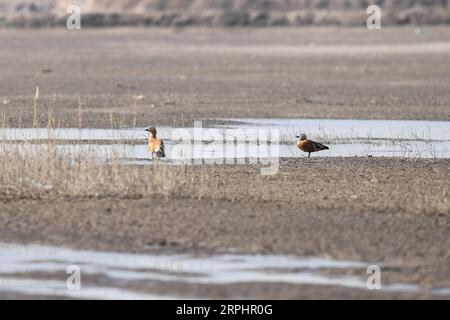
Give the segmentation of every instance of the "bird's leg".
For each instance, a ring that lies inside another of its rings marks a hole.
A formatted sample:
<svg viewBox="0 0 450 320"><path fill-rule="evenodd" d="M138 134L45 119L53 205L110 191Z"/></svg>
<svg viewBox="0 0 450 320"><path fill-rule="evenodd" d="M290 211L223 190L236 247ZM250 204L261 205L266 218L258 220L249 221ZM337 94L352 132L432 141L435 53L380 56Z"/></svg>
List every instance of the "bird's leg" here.
<svg viewBox="0 0 450 320"><path fill-rule="evenodd" d="M309 151L308 158L310 158L311 153Z"/></svg>

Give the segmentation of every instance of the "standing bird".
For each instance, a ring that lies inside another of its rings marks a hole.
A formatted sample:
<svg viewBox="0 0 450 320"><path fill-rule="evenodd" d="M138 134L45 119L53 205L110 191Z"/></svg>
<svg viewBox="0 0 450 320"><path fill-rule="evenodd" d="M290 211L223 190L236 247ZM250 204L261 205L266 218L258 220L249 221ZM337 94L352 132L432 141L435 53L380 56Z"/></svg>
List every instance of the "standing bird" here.
<svg viewBox="0 0 450 320"><path fill-rule="evenodd" d="M164 158L165 156L164 148L164 144L163 140L159 139L156 137L157 133L156 128L151 126L144 130L150 133L150 135L148 143L149 150L150 150L152 154L152 158L155 158L155 154L157 158Z"/></svg>
<svg viewBox="0 0 450 320"><path fill-rule="evenodd" d="M329 147L326 146L320 143L310 140L308 140L306 134L300 134L295 137L299 139L297 142L297 145L299 149L303 151L308 153L308 158L310 157L311 153L324 150L329 150Z"/></svg>

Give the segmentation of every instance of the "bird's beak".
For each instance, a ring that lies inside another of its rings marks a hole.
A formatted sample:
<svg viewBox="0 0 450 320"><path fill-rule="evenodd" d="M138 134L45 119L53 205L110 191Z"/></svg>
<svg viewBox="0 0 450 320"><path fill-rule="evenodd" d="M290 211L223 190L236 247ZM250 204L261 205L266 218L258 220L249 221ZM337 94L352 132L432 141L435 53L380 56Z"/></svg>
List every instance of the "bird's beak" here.
<svg viewBox="0 0 450 320"><path fill-rule="evenodd" d="M149 129L148 128L143 131L145 131L149 132Z"/></svg>

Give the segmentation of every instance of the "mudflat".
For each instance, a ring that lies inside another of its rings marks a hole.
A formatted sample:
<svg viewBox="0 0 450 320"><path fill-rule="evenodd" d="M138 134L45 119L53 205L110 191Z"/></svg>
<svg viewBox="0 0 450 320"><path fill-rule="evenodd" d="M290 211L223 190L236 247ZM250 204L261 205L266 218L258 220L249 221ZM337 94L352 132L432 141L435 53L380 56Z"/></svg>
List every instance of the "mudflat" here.
<svg viewBox="0 0 450 320"><path fill-rule="evenodd" d="M4 127L57 127L124 128L150 125L191 126L194 120L229 118L292 118L450 120L450 84L448 80L450 61L449 28L436 27L417 35L412 27L390 28L374 33L362 28L275 28L221 29L217 28L157 29L124 28L68 30L62 29L18 30L0 29L0 86L0 111ZM217 253L278 254L351 260L383 264L383 283L413 283L425 288L450 288L450 159L354 158L326 158L315 155L311 158L280 159L280 170L276 175L262 176L258 165L214 165L188 166L180 174L179 167L160 164L164 174L152 176L151 188L142 183L149 171L159 168L153 165L116 167L99 166L95 178L112 171L117 185L101 183L98 191L88 169L77 180L73 169L68 175L76 185L72 189L68 181L59 181L54 161L43 167L63 189L30 190L25 180L17 181L27 167L40 177L42 158L14 164L5 156L3 166L8 169L8 184L0 186L0 242L9 243L58 245L82 249L144 253L196 253L206 255ZM384 292L274 283L232 284L220 286L152 283L153 292L182 294L186 292L201 296L224 298L231 296L258 298L430 298L426 295L404 292ZM363 270L347 269L349 275L367 276ZM22 294L4 293L1 297L22 297ZM136 289L149 290L144 284L134 283ZM40 95L33 101L37 85Z"/></svg>
<svg viewBox="0 0 450 320"><path fill-rule="evenodd" d="M7 126L33 127L33 100L36 85L41 89L37 103L38 125L47 126L49 118L54 118L52 125L62 127L117 127L158 125L191 126L193 120L204 119L252 117L298 118L450 120L449 102L450 86L448 79L450 62L449 27L436 27L425 33L416 34L413 27L387 27L380 31L370 31L364 28L307 27L303 28L194 28L180 29L136 28L84 29L77 31L62 29L17 30L11 29L0 30L0 40L4 49L0 51L0 98L5 98L0 110Z"/></svg>
<svg viewBox="0 0 450 320"><path fill-rule="evenodd" d="M383 282L412 282L431 287L450 287L450 201L450 160L351 158L313 158L309 159L282 159L279 174L271 176L260 175L258 166L227 165L189 167L188 175L200 176L203 182L190 187L188 193L155 194L148 196L130 193L121 197L95 196L89 197L66 196L60 197L50 195L36 199L20 198L4 198L0 205L0 242L48 244L95 250L134 252L238 253L290 254L301 256L314 256L382 263L387 266ZM284 297L316 297L321 295L319 288L308 293L285 284L288 293ZM351 290L339 289L336 294L345 293L352 297ZM333 297L325 288L322 297ZM375 293L366 292L367 297L378 297ZM151 170L151 166L144 166L140 170ZM349 269L350 274L357 271ZM399 293L398 297L407 296Z"/></svg>

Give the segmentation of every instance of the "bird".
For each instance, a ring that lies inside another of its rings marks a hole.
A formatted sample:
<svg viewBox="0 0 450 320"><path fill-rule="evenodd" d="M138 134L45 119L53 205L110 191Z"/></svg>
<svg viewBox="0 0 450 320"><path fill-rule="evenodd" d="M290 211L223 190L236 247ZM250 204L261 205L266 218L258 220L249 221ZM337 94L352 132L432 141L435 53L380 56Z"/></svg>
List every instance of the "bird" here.
<svg viewBox="0 0 450 320"><path fill-rule="evenodd" d="M148 144L149 149L152 154L152 158L164 158L165 156L165 151L164 144L163 140L157 138L157 131L155 127L151 126L150 126L144 130L150 133Z"/></svg>
<svg viewBox="0 0 450 320"><path fill-rule="evenodd" d="M297 135L296 138L298 138L297 145L299 149L303 151L308 153L308 158L310 157L311 153L320 151L325 150L329 150L329 147L317 142L310 140L308 140L306 134L302 133Z"/></svg>

